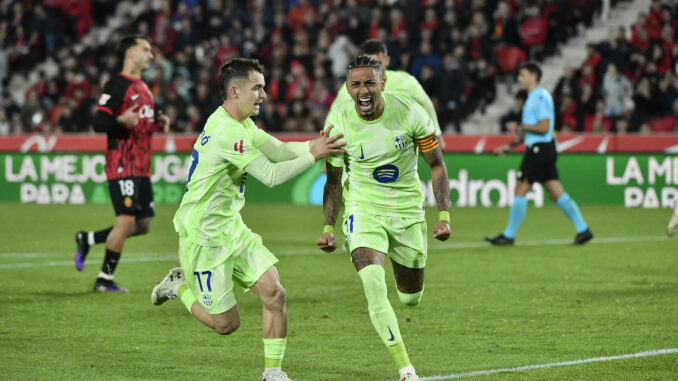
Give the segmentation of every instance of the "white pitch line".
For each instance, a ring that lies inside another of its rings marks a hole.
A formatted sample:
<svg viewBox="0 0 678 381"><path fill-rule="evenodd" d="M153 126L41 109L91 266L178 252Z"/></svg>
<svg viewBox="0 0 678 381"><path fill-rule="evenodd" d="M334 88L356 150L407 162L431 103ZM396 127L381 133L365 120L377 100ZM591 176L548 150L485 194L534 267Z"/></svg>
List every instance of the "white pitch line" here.
<svg viewBox="0 0 678 381"><path fill-rule="evenodd" d="M510 368L487 370L468 372L426 377L421 377L421 381L445 380L462 378L494 374L508 372L517 372L536 369L543 369L566 366L577 365L600 362L648 357L678 353L678 348L665 349L654 350L630 354L593 358L569 361L553 363L532 365Z"/></svg>
<svg viewBox="0 0 678 381"><path fill-rule="evenodd" d="M616 243L639 242L663 241L670 239L664 236L640 236L638 237L609 237L595 238L586 245L602 243L603 244ZM428 250L456 249L480 248L487 247L492 247L489 243L478 240L477 242L447 243L434 243L428 246ZM559 245L569 245L573 241L569 239L556 239L552 240L517 241L515 247L526 246ZM293 255L324 254L318 249L312 250L280 251L273 252L276 255Z"/></svg>
<svg viewBox="0 0 678 381"><path fill-rule="evenodd" d="M597 244L624 243L639 242L662 241L669 240L664 236L642 236L638 237L606 237L596 238L586 245ZM489 243L480 241L476 242L454 243L436 243L428 247L429 251L436 251L450 249L465 249L490 247ZM66 266L72 266L74 261L29 262L23 263L0 264L0 269L43 267ZM273 254L277 256L310 255L333 255L345 253L344 249L340 246L337 251L331 254L327 254L318 249L311 249L280 251L274 251ZM516 246L544 246L566 245L571 244L572 240L555 239L551 240L518 241ZM178 261L178 256L174 253L167 253L163 256L143 257L122 259L121 262L129 263L134 262L146 262L174 260ZM0 257L20 257L27 258L52 256L54 254L42 253L3 253Z"/></svg>
<svg viewBox="0 0 678 381"><path fill-rule="evenodd" d="M49 267L60 266L74 266L73 260L68 261L60 261L40 262L24 263L4 264L0 264L0 269L15 268ZM172 256L162 256L133 258L129 258L121 260L120 262L129 263L154 262L155 261L167 261L174 260L178 262L178 258L177 254Z"/></svg>

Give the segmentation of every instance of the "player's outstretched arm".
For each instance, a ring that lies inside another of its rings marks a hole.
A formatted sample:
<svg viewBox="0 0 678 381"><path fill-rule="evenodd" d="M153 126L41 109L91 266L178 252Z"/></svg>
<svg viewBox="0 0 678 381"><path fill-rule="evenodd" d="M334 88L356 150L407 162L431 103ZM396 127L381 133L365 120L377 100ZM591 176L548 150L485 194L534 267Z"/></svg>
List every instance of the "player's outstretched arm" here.
<svg viewBox="0 0 678 381"><path fill-rule="evenodd" d="M264 133L267 137L261 145L257 147L268 159L276 162L280 162L294 159L305 153L310 151L309 141L303 142L283 142L268 134Z"/></svg>
<svg viewBox="0 0 678 381"><path fill-rule="evenodd" d="M292 160L285 161L278 163L272 163L266 157L260 156L245 167L245 170L266 185L270 187L274 187L283 183L296 176L312 166L316 161L335 153L341 153L345 152L342 147L347 143L336 141L344 136L340 133L332 137L328 136L331 128L326 131L322 131L319 138L314 140L309 143L310 150Z"/></svg>
<svg viewBox="0 0 678 381"><path fill-rule="evenodd" d="M422 154L431 171L432 177L432 188L439 212L439 220L433 228L433 234L434 238L443 241L447 240L450 236L451 232L449 220L450 193L448 173L446 167L440 147L436 146L433 150L422 152Z"/></svg>
<svg viewBox="0 0 678 381"><path fill-rule="evenodd" d="M319 248L324 251L329 253L335 250L337 246L334 240L334 227L341 208L342 194L342 186L341 182L343 167L333 167L330 163L326 163L327 180L324 189L323 199L324 217L324 229L323 234L316 242Z"/></svg>

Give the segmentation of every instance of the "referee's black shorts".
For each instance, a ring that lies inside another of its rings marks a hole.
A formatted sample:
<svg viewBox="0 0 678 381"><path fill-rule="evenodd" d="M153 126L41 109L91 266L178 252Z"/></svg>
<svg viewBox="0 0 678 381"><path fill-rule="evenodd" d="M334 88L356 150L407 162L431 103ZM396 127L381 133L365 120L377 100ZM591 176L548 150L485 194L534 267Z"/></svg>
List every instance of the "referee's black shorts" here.
<svg viewBox="0 0 678 381"><path fill-rule="evenodd" d="M519 180L528 182L532 184L535 182L544 183L550 180L559 180L559 175L556 167L557 155L555 140L547 143L537 143L526 147L526 149L518 176Z"/></svg>

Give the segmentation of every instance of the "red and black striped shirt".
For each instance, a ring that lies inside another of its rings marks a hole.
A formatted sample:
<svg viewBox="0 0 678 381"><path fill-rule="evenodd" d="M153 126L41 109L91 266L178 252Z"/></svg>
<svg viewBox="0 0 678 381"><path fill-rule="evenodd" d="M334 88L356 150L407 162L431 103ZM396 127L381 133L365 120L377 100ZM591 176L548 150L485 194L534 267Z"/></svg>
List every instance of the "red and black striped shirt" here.
<svg viewBox="0 0 678 381"><path fill-rule="evenodd" d="M113 180L128 177L151 177L151 137L153 132L159 130L155 121L155 106L154 99L148 87L141 79L118 73L105 84L99 101L93 125L96 132L106 132L108 136L106 155L106 173L108 180ZM133 126L128 126L118 123L116 118L129 108L138 105L138 123Z"/></svg>

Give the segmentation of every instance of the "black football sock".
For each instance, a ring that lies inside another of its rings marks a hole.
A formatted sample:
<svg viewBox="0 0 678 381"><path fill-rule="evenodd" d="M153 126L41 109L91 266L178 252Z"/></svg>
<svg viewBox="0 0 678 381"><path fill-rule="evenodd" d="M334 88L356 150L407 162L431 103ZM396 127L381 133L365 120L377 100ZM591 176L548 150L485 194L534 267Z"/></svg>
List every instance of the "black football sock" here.
<svg viewBox="0 0 678 381"><path fill-rule="evenodd" d="M116 268L120 258L121 253L115 252L109 249L106 249L105 257L104 260L99 277L105 278L110 280L113 279L113 274Z"/></svg>
<svg viewBox="0 0 678 381"><path fill-rule="evenodd" d="M93 246L93 245L106 242L108 236L113 228L111 225L110 227L97 231L88 232L87 238L87 242L89 246Z"/></svg>
<svg viewBox="0 0 678 381"><path fill-rule="evenodd" d="M92 232L92 236L94 237L94 244L107 242L106 241L107 238L108 240L108 235L111 234L111 230L113 230L113 226L110 226L105 229L97 230L99 231ZM91 247L92 243L88 242ZM89 238L88 236L88 240L89 242Z"/></svg>

